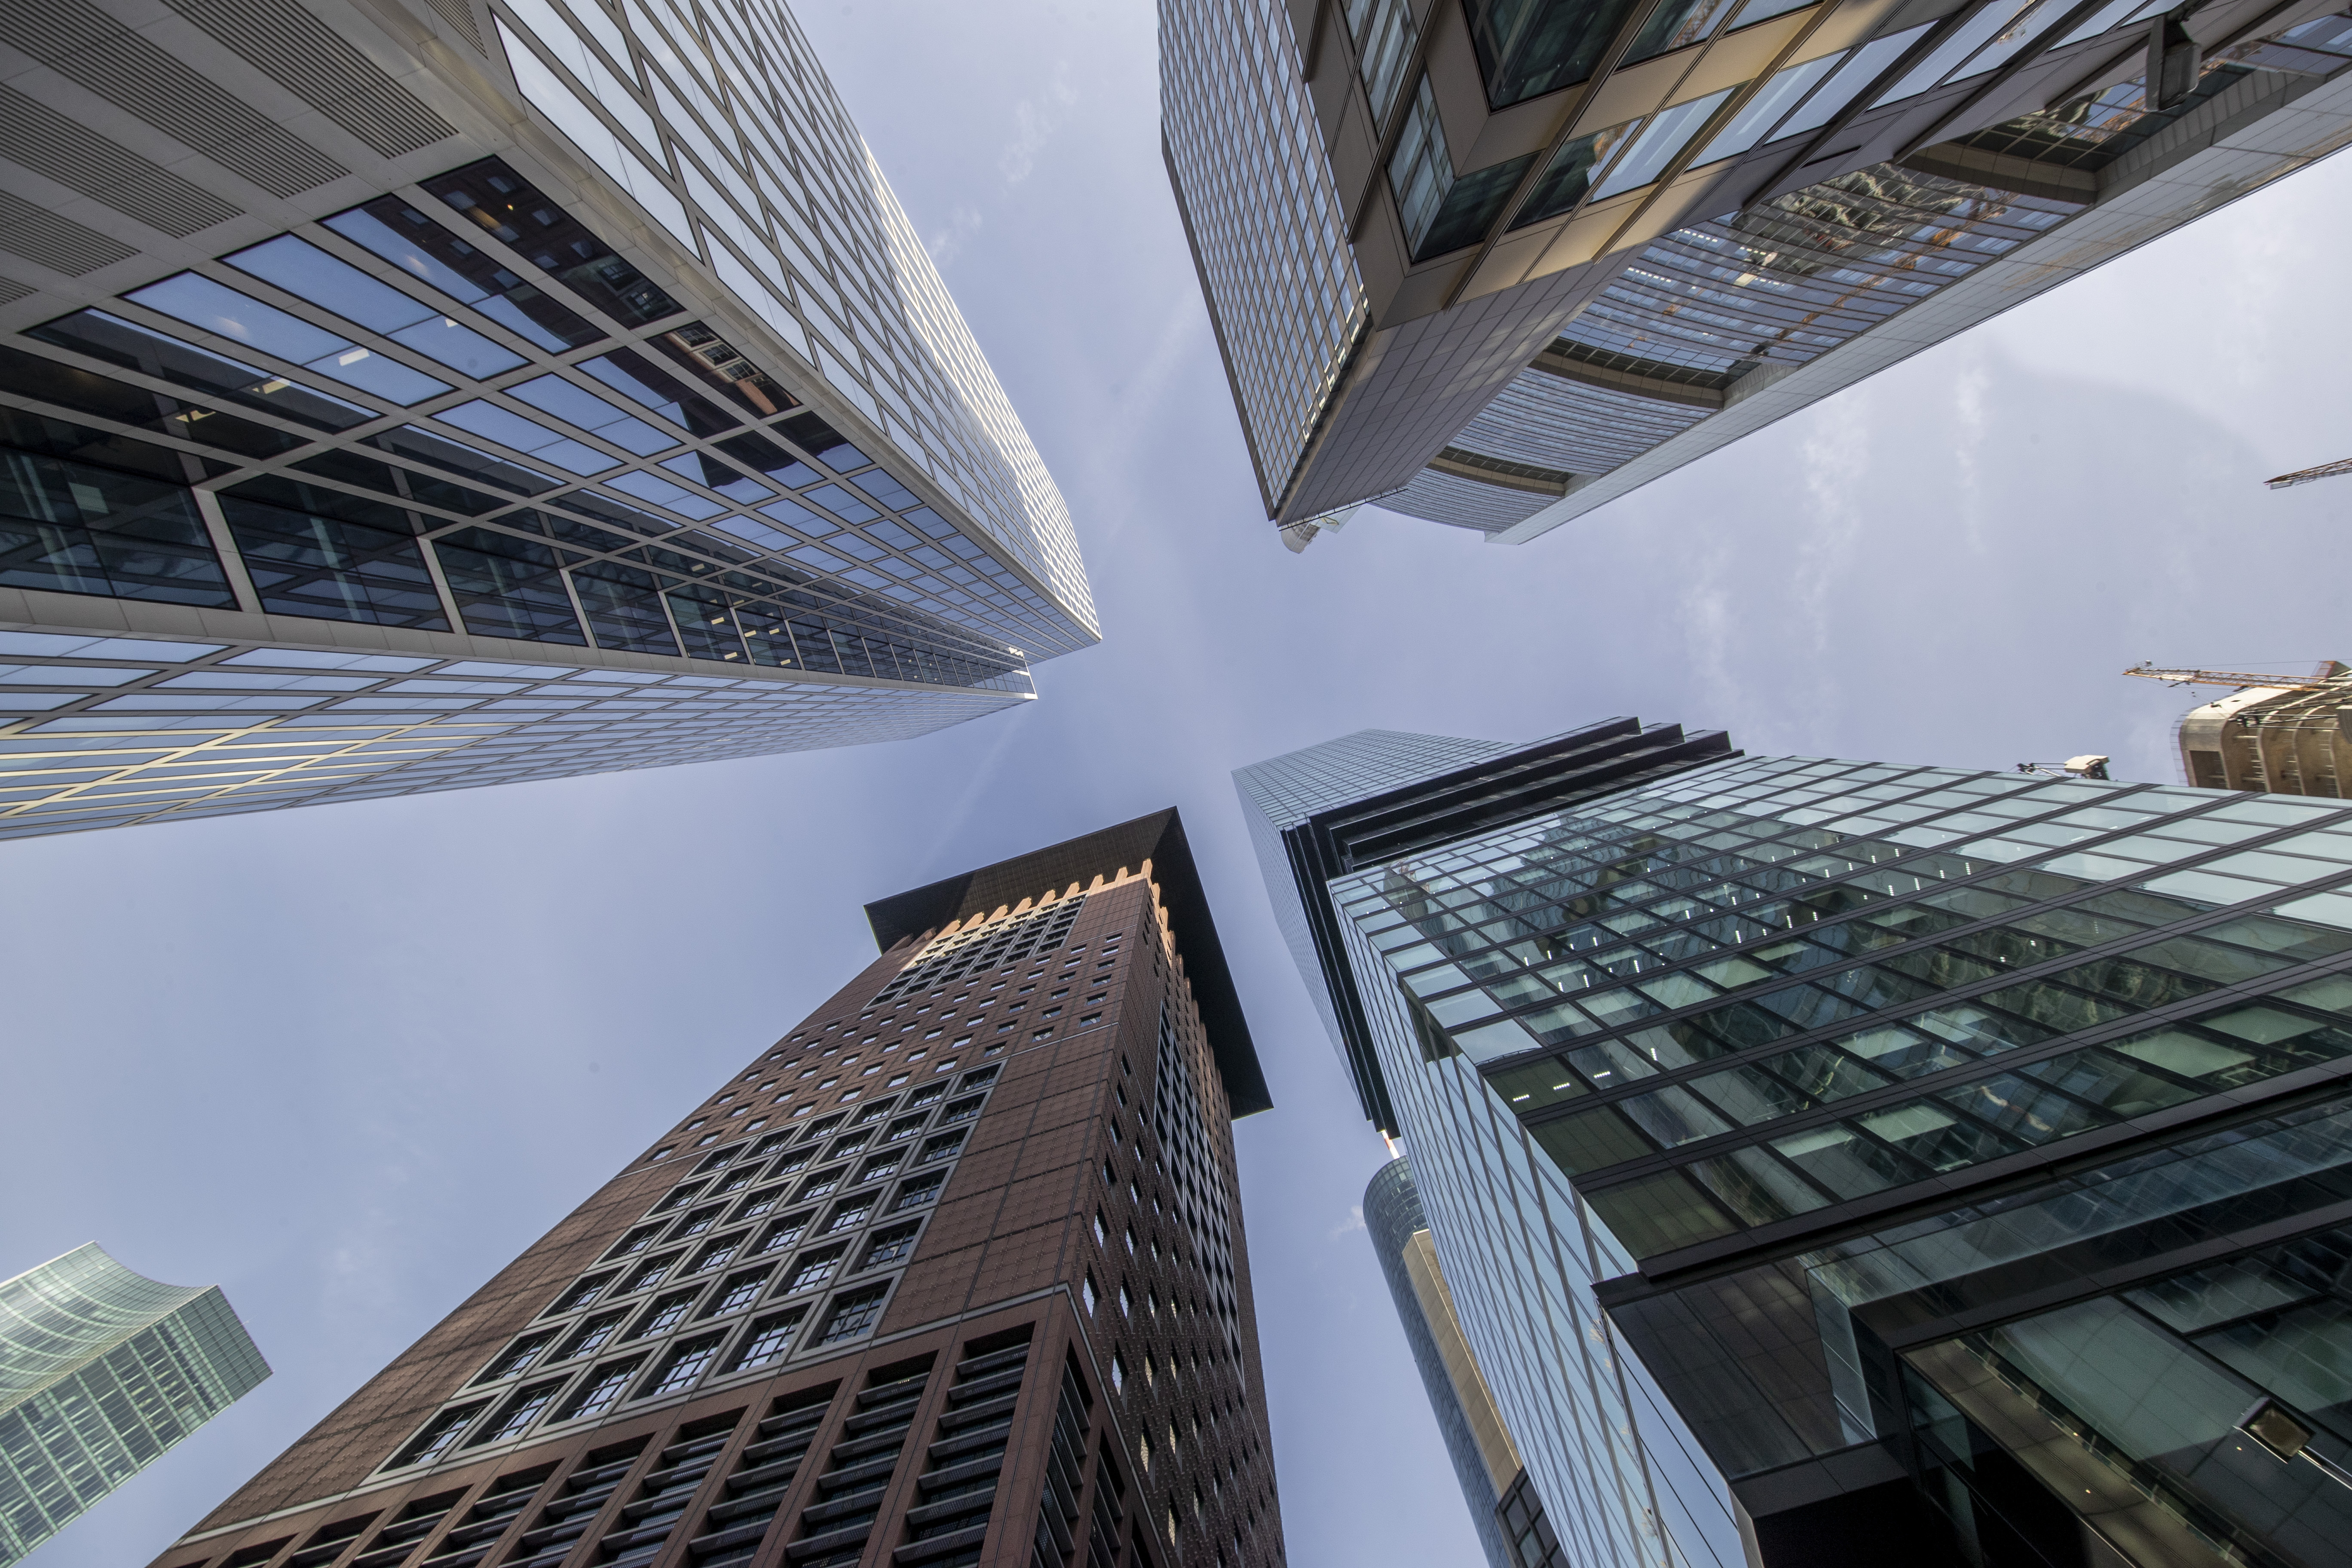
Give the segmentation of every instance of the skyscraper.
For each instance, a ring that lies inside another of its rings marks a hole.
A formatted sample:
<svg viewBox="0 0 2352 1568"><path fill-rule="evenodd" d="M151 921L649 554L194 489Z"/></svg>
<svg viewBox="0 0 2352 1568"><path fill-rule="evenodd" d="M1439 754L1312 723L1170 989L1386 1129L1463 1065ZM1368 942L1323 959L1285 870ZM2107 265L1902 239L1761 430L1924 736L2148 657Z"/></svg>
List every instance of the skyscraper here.
<svg viewBox="0 0 2352 1568"><path fill-rule="evenodd" d="M165 1286L121 1267L93 1242L0 1283L0 1565L17 1562L269 1375L268 1368L219 1289Z"/></svg>
<svg viewBox="0 0 2352 1568"><path fill-rule="evenodd" d="M2339 1562L2352 1515L2352 811L2340 803L2065 777L1738 754L1725 737L1619 720L1515 749L1372 731L1246 767L1236 776L1302 975L1324 996L1365 1114L1402 1137L1462 1331L1528 1472L1507 1536L1522 1564L1883 1564L1892 1541L1919 1562L2003 1568Z"/></svg>
<svg viewBox="0 0 2352 1568"><path fill-rule="evenodd" d="M1162 145L1267 512L1301 548L1321 521L1363 500L1519 543L2335 150L2352 135L2352 23L2327 1L1997 0L1160 0Z"/></svg>
<svg viewBox="0 0 2352 1568"><path fill-rule="evenodd" d="M1229 1120L1267 1108L1264 1082L1178 817L1170 810L881 900L866 910L884 953L157 1560L165 1568L582 1568L593 1564L1108 1568L1280 1563L1281 1534Z"/></svg>
<svg viewBox="0 0 2352 1568"><path fill-rule="evenodd" d="M0 837L919 735L1030 699L1028 667L1098 637L1067 510L868 151L779 0L521 0L495 13L479 0L175 0L160 7L34 0L12 8L0 170Z"/></svg>
<svg viewBox="0 0 2352 1568"><path fill-rule="evenodd" d="M1503 1538L1499 1506L1523 1477L1517 1455L1460 1327L1406 1159L1399 1157L1380 1169L1366 1188L1361 1213L1409 1346L1490 1568L1512 1568L1515 1561Z"/></svg>

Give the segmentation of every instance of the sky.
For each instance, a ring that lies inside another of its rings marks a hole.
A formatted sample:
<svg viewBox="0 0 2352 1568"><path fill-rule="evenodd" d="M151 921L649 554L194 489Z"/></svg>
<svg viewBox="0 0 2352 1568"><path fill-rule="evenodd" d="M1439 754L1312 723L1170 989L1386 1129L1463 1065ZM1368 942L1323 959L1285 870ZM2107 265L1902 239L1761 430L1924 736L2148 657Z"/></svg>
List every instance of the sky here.
<svg viewBox="0 0 2352 1568"><path fill-rule="evenodd" d="M131 1568L148 1561L872 957L864 902L1172 804L1182 811L1276 1106L1235 1129L1289 1562L1297 1568L1476 1563L1478 1552L1357 1209L1385 1150L1361 1116L1275 929L1229 777L1234 767L1368 726L1526 741L1621 713L1725 731L1746 751L1994 768L2106 752L2118 779L2178 779L2170 726L2199 697L2119 673L2138 661L2294 672L2352 647L2337 616L2352 479L2268 493L2263 477L2352 455L2340 381L2352 339L2341 275L2352 161L2306 171L1521 548L1369 510L1294 557L1265 524L1157 149L1155 21L1148 5L914 0L796 10L1071 504L1107 639L1037 669L1038 701L915 742L0 844L0 951L9 1156L0 1275L96 1239L127 1267L175 1284L222 1284L276 1375L29 1559L38 1568Z"/></svg>

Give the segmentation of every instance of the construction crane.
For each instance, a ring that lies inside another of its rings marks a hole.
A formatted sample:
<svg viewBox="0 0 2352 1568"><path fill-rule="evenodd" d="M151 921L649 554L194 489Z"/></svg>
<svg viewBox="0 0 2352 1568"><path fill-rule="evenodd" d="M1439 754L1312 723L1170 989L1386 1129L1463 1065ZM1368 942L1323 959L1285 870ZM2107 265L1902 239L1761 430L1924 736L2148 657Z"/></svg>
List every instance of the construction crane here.
<svg viewBox="0 0 2352 1568"><path fill-rule="evenodd" d="M2173 685L2210 684L2242 688L2273 688L2297 689L2315 685L2345 672L2347 667L2335 660L2324 660L2310 678L2201 669L2162 668L2147 660L2122 672L2126 675L2162 680ZM2352 472L2352 462L2341 467Z"/></svg>
<svg viewBox="0 0 2352 1568"><path fill-rule="evenodd" d="M2328 478L2352 474L2352 458L2273 477L2265 481L2266 489L2281 489Z"/></svg>

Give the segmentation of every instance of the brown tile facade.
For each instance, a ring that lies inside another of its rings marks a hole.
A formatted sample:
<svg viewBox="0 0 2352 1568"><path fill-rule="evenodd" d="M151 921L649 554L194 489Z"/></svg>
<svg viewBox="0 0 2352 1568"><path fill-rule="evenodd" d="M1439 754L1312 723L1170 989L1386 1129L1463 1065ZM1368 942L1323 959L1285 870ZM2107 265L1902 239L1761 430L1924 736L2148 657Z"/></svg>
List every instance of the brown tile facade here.
<svg viewBox="0 0 2352 1568"><path fill-rule="evenodd" d="M1213 1040L1186 971L1215 940L1204 918L1171 919L1197 892L1179 826L1160 871L1115 829L976 873L951 921L908 934L158 1559L156 1568L1079 1568L1278 1564L1284 1557L1233 1154L1225 1073L1248 1041Z"/></svg>

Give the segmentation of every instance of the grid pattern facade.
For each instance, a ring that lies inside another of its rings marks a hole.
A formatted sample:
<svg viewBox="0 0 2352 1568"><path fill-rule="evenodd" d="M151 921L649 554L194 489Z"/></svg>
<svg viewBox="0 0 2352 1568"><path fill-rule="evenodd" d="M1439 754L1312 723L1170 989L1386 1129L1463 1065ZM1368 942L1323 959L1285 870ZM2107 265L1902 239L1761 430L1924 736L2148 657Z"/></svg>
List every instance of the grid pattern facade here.
<svg viewBox="0 0 2352 1568"><path fill-rule="evenodd" d="M1507 530L1543 509L1556 497L1540 491L1522 489L1425 468L1402 489L1380 497L1378 503L1382 509L1491 534Z"/></svg>
<svg viewBox="0 0 2352 1568"><path fill-rule="evenodd" d="M1777 757L1717 763L1352 870L1328 884L1439 1249L1468 1334L1511 1426L1559 1562L1741 1562L1745 1509L1772 1563L1822 1549L1822 1519L1791 1536L1769 1515L1800 1500L1874 1508L1788 1480L1810 1463L1866 1456L1927 1521L1999 1565L2079 1531L2174 1561L2327 1562L2347 1520L2340 1488L2288 1459L2352 1456L2340 1247L2343 1107L2352 1088L2352 815L2338 803L2164 786ZM2261 1400L2278 1407L2285 1459L2237 1430Z"/></svg>
<svg viewBox="0 0 2352 1568"><path fill-rule="evenodd" d="M2086 205L2014 195L1878 164L1784 196L1754 212L1682 228L1651 246L1562 334L1588 347L1715 372L1740 372L1762 363L1801 363L1876 325L1885 318L2061 223Z"/></svg>
<svg viewBox="0 0 2352 1568"><path fill-rule="evenodd" d="M1577 475L1602 473L1707 416L1706 407L1664 401L1532 369L1524 372L1456 437L1454 444L1474 452Z"/></svg>
<svg viewBox="0 0 2352 1568"><path fill-rule="evenodd" d="M179 768L174 729L295 748L277 713L388 724L355 740L407 742L421 722L442 747L526 731L448 727L465 689L360 683L353 672L501 681L475 690L568 710L545 773L646 764L919 733L1025 698L1028 665L1097 638L1066 510L858 136L781 7L525 3L492 16L453 0L437 22L511 69L516 98L483 99L483 70L449 74L415 56L404 86L365 56L386 40L345 17L346 38L294 0L257 0L249 17L189 5L132 35L73 0L45 0L40 26L110 41L94 56L37 41L6 111L57 134L38 178L81 184L64 211L109 225L71 244L30 227L16 252L38 279L0 302L13 332L0 345L0 621L14 626L0 736L62 787L13 791L2 833L278 804L283 774L173 796L120 767L101 779L58 754L100 748ZM609 689L675 682L647 716L713 718L674 699L731 692L744 721L650 729L589 722L597 693L541 686L586 673ZM106 132L133 126L86 110L91 92L226 169L207 206ZM305 142L312 119L257 131L243 97L304 93L366 156L341 163ZM562 171L489 127L523 120L531 105L594 173L587 193L561 195ZM182 100L239 130L229 144L120 85L131 70L167 75ZM214 77L155 64L155 49L183 36ZM93 182L74 160L108 147L121 181ZM329 77L301 76L288 50L336 62ZM352 205L352 166L382 194ZM107 640L109 668L76 654ZM309 794L347 799L349 776Z"/></svg>
<svg viewBox="0 0 2352 1568"><path fill-rule="evenodd" d="M1130 867L1100 873L907 937L693 1110L596 1195L158 1561L171 1568L556 1568L560 1564L908 1563L959 1568L1166 1568L1196 1562L1256 1568L1281 1561L1281 1542L1223 1088L1158 885Z"/></svg>
<svg viewBox="0 0 2352 1568"><path fill-rule="evenodd" d="M1593 1287L1625 1269L1556 1167L1540 1154L1465 1056L1428 1062L1401 993L1391 984L1364 990L1363 999L1392 1103L1460 1322L1523 1461L1528 1482L1571 1564L1740 1567L1746 1561L1727 1487L1669 1403L1658 1393L1598 1304ZM1350 928L1349 957L1362 986L1375 957Z"/></svg>
<svg viewBox="0 0 2352 1568"><path fill-rule="evenodd" d="M2352 997L2342 980L2279 981L2351 960L2352 896L2330 889L2352 877L2352 816L2326 804L2245 798L2223 792L1775 760L1710 773L1705 808L1684 814L1687 782L1460 848L1467 862L1418 891L1419 868L1391 868L1378 895L1405 923L1380 928L1404 989L1495 1083L1636 1260L2058 1143L2167 1108L2352 1058L2336 1007ZM1526 963L1511 946L1530 941L1554 951ZM1517 924L1470 935L1490 911ZM1565 1053L1520 1061L1542 1044ZM1478 899L1439 903L1466 886Z"/></svg>
<svg viewBox="0 0 2352 1568"><path fill-rule="evenodd" d="M1335 1050L1345 1050L1332 999L1321 983L1313 940L1281 835L1320 809L1508 750L1495 742L1386 731L1366 731L1238 769L1234 775L1252 843L1281 933Z"/></svg>
<svg viewBox="0 0 2352 1568"><path fill-rule="evenodd" d="M1294 488L1268 491L1278 520L1292 523L1337 506L1402 494L1402 510L1463 526L1486 527L1505 503L1465 487L1417 483L1409 466L1446 445L1488 454L1462 408L1507 395L1517 366L1464 364L1454 339L1465 334L1507 353L1530 328L1563 330L1572 343L1731 379L1762 366L1802 364L1877 330L1948 284L2139 183L2122 161L2258 75L2273 113L2352 60L2352 21L2224 5L2200 12L2201 77L2181 100L2158 110L2137 77L2065 99L2127 60L2162 5L2114 0L2066 16L2016 0L1934 16L1824 13L1793 25L1788 0L1660 5L1620 60L1610 47L1625 8L1475 5L1427 14L1417 29L1398 6L1321 7L1291 17L1316 59L1353 49L1365 100L1318 65L1315 86L1370 289L1374 336L1344 373L1334 425ZM1552 467L1590 478L1612 472L1704 420L1704 412L1676 406L1670 420L1631 417L1628 403L1600 403L1580 411L1581 460ZM1559 113L1608 102L1622 123L1577 126L1531 185L1527 136L1484 113L1578 89ZM2142 219L2178 223L2249 186L2233 173ZM1484 79L1483 104L1446 97L1465 45ZM1605 500L1597 494L1501 531L1515 542ZM1778 182L1799 163L1832 177L1777 196ZM1237 99L1283 90L1234 70L1224 90ZM2326 150L2296 132L2279 172ZM1679 52L1683 68L1631 78L1626 68ZM1989 126L1984 114L2023 100L2050 105ZM1671 103L1678 81L1733 83ZM1635 207L1596 205L1654 186ZM1768 22L1786 49L1758 47Z"/></svg>
<svg viewBox="0 0 2352 1568"><path fill-rule="evenodd" d="M1160 12L1162 135L1171 174L1264 495L1271 510L1286 491L1339 385L1347 357L1368 324L1369 313L1339 201L1281 0L1163 0Z"/></svg>
<svg viewBox="0 0 2352 1568"><path fill-rule="evenodd" d="M270 1372L217 1288L177 1289L138 1276L90 1243L0 1285L0 1564L19 1560L268 1376Z"/></svg>
<svg viewBox="0 0 2352 1568"><path fill-rule="evenodd" d="M1021 701L1020 694L754 679L620 668L38 633L0 632L0 710L12 701L46 710L0 732L0 837L17 837L909 738Z"/></svg>

